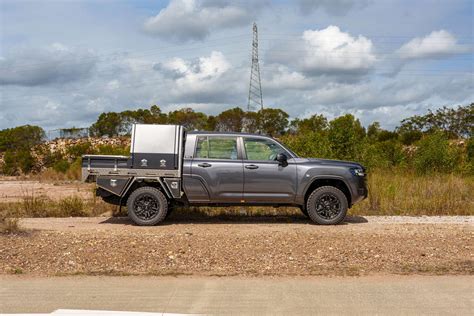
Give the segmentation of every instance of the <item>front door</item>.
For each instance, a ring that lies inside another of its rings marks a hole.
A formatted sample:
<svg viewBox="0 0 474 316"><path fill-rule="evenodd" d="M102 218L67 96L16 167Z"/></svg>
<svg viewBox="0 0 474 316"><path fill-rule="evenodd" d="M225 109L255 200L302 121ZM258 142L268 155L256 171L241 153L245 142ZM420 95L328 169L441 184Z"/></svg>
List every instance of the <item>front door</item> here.
<svg viewBox="0 0 474 316"><path fill-rule="evenodd" d="M198 181L202 188L201 190L206 190L207 192L199 197L199 194L188 196L188 199L192 202L205 202L204 196L208 195L210 201L214 203L240 203L242 199L243 185L243 163L237 147L237 137L229 136L203 136L197 136L197 143L191 167L191 172L193 181Z"/></svg>
<svg viewBox="0 0 474 316"><path fill-rule="evenodd" d="M246 156L244 159L244 197L245 202L267 203L290 203L294 202L296 191L296 164L290 154L278 143L268 138L250 137L244 137L243 139ZM288 158L288 164L284 167L275 160L278 153L284 153Z"/></svg>

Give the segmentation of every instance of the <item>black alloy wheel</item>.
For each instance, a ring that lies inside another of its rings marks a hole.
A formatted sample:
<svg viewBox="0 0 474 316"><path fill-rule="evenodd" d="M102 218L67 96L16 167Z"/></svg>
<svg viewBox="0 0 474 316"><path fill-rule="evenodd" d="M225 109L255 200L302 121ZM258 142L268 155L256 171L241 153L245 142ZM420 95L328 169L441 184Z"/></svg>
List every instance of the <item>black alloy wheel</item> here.
<svg viewBox="0 0 474 316"><path fill-rule="evenodd" d="M166 218L168 211L168 201L165 195L158 188L146 186L138 188L130 194L127 203L128 216L137 224L141 226L149 226L158 224Z"/></svg>
<svg viewBox="0 0 474 316"><path fill-rule="evenodd" d="M334 225L343 221L347 213L348 205L348 199L344 193L340 189L333 186L322 186L313 190L306 201L306 208L309 218L315 223L323 225Z"/></svg>
<svg viewBox="0 0 474 316"><path fill-rule="evenodd" d="M148 193L143 193L138 196L135 200L133 204L134 212L139 219L145 220L149 220L153 218L158 214L159 210L159 201L152 195Z"/></svg>
<svg viewBox="0 0 474 316"><path fill-rule="evenodd" d="M331 193L325 193L319 197L316 201L316 212L323 218L327 220L334 219L342 211L341 207L341 203L338 198L338 197Z"/></svg>

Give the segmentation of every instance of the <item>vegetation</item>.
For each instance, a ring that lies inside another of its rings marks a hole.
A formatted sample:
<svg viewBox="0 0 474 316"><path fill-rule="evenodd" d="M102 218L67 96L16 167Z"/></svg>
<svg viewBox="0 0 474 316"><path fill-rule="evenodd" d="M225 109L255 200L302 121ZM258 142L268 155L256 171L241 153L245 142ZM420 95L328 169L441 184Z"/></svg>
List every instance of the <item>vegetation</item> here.
<svg viewBox="0 0 474 316"><path fill-rule="evenodd" d="M116 211L116 207L106 203L92 195L92 198L86 199L82 197L74 195L56 200L51 199L43 195L38 195L32 191L24 191L19 201L15 202L8 202L0 203L0 232L15 232L19 231L18 218L25 217L80 217L97 216L101 214L112 214Z"/></svg>
<svg viewBox="0 0 474 316"><path fill-rule="evenodd" d="M377 121L364 128L353 115L348 114L329 120L321 114L302 119L289 120L289 115L280 109L264 109L257 112L247 112L237 107L212 116L186 108L164 114L156 104L149 109L128 110L118 113L114 112L102 113L90 129L91 134L97 137L111 137L130 134L132 123L182 124L189 130L242 131L267 134L277 138L300 156L350 160L358 161L368 168L370 193L369 198L351 211L356 214L474 214L473 196L474 188L474 141L473 137L474 121L474 104L452 108L446 107L402 120L399 127L392 131L382 129ZM28 174L35 170L36 156L32 154L32 148L43 157L44 167L48 168L37 176L41 179L78 179L80 175L80 157L84 154L128 154L129 148L106 145L95 147L87 140L67 148L66 153L51 152L45 147L38 146L45 140L44 132L40 127L27 125L0 131L0 157L3 157L2 172L7 175ZM97 203L90 203L76 198L55 202L39 197L25 197L20 204L13 207L30 216L71 216L97 214L93 209ZM212 214L220 211L213 209Z"/></svg>

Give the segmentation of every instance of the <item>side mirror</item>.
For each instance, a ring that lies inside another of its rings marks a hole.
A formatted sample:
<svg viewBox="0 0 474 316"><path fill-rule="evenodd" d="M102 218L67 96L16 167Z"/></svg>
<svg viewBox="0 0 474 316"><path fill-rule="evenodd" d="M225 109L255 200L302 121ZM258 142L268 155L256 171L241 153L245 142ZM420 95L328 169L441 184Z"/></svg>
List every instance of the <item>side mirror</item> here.
<svg viewBox="0 0 474 316"><path fill-rule="evenodd" d="M277 153L276 159L279 163L280 166L286 167L288 164L287 159L288 161L288 157L283 153L279 153L278 155Z"/></svg>

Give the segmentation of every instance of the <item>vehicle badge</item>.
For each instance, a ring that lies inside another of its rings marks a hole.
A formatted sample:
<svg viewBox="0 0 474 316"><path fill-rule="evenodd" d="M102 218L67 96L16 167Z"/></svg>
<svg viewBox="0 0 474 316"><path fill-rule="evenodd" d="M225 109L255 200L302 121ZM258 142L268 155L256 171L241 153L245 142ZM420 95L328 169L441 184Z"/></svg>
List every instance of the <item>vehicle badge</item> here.
<svg viewBox="0 0 474 316"><path fill-rule="evenodd" d="M141 166L143 167L147 167L147 160L146 159L142 159L141 162Z"/></svg>
<svg viewBox="0 0 474 316"><path fill-rule="evenodd" d="M160 167L166 167L166 160L165 159L161 159L160 162Z"/></svg>

